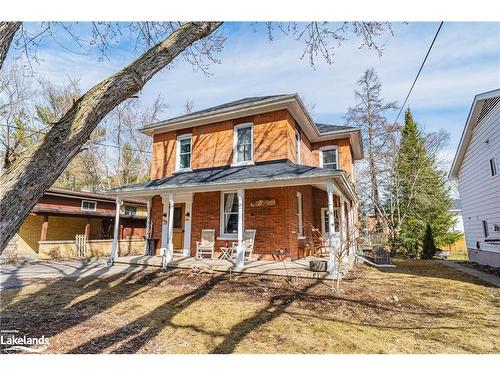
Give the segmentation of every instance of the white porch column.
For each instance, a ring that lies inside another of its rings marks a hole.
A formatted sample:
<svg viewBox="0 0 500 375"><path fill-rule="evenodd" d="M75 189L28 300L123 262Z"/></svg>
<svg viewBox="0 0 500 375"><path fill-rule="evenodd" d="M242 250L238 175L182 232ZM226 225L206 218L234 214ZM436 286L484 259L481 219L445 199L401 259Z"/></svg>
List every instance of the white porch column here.
<svg viewBox="0 0 500 375"><path fill-rule="evenodd" d="M162 228L161 237L160 254L161 256L165 256L167 249L168 243L167 245L168 237L168 225L169 205L168 198L165 194L161 196L162 202Z"/></svg>
<svg viewBox="0 0 500 375"><path fill-rule="evenodd" d="M331 275L336 275L337 271L337 249L335 245L335 237L334 232L335 228L334 223L334 208L333 193L334 189L333 185L333 181L328 181L327 186L328 210L329 234L330 256L329 254L328 270Z"/></svg>
<svg viewBox="0 0 500 375"><path fill-rule="evenodd" d="M120 208L122 201L119 197L116 197L115 216L114 228L114 232L112 246L110 259L113 260L118 256L119 246L119 226L120 212Z"/></svg>
<svg viewBox="0 0 500 375"><path fill-rule="evenodd" d="M243 201L244 197L244 189L237 189L238 211L238 241L236 259L236 267L241 269L244 265L244 253L243 238L244 226L243 222L244 218L244 205Z"/></svg>
<svg viewBox="0 0 500 375"><path fill-rule="evenodd" d="M346 246L347 242L347 219L348 219L346 215L345 208L345 201L343 196L341 196L340 199L340 209L339 213L340 219L340 229L341 241L340 246Z"/></svg>
<svg viewBox="0 0 500 375"><path fill-rule="evenodd" d="M147 255L148 249L148 240L150 239L151 233L151 211L152 199L150 198L149 197L146 203L147 205L147 216L145 232L145 240L144 255Z"/></svg>
<svg viewBox="0 0 500 375"><path fill-rule="evenodd" d="M183 240L184 245L183 256L189 257L190 255L191 243L191 232L192 210L192 198L193 196L192 193L190 199L187 199L185 203L185 208L184 231L184 242Z"/></svg>
<svg viewBox="0 0 500 375"><path fill-rule="evenodd" d="M168 238L167 245L166 260L165 258L166 263L170 262L173 258L173 225L174 203L174 193L170 192L169 195L168 205L169 209L168 216Z"/></svg>

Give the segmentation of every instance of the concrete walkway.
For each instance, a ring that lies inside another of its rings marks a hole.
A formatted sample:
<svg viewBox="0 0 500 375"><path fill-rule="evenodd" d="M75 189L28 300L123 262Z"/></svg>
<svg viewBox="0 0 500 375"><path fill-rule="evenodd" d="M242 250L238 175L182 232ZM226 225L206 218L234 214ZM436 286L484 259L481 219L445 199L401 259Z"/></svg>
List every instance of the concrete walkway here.
<svg viewBox="0 0 500 375"><path fill-rule="evenodd" d="M145 267L125 265L116 265L110 268L105 265L106 259L84 259L82 260L43 261L24 263L20 263L16 265L8 264L0 265L0 289L25 286L38 281L71 278L77 279L92 276L92 277L105 276L121 273L138 272Z"/></svg>
<svg viewBox="0 0 500 375"><path fill-rule="evenodd" d="M500 277L495 275L484 272L462 265L455 261L439 260L439 262L444 265L461 271L480 280L490 284L496 287L500 288Z"/></svg>

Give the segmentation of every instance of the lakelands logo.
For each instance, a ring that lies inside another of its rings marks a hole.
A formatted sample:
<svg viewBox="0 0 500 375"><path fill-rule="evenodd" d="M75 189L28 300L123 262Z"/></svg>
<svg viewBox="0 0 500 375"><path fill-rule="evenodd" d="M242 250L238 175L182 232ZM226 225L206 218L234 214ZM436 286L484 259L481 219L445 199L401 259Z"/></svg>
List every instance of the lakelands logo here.
<svg viewBox="0 0 500 375"><path fill-rule="evenodd" d="M34 337L25 335L20 335L18 330L11 330L9 331L0 331L0 344L2 348L2 351L13 352L22 352L39 353L43 352L47 350L49 346L49 339L43 335L38 337Z"/></svg>

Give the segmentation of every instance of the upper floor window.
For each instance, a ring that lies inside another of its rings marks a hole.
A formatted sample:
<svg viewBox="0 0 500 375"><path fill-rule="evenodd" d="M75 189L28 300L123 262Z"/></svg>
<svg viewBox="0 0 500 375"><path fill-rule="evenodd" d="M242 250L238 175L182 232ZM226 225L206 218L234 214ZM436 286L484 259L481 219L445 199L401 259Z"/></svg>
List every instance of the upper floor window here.
<svg viewBox="0 0 500 375"><path fill-rule="evenodd" d="M137 213L137 208L138 207L134 206L125 205L124 211L125 215L136 215Z"/></svg>
<svg viewBox="0 0 500 375"><path fill-rule="evenodd" d="M188 170L192 169L191 168L191 164L192 142L192 138L191 134L186 134L178 137L177 140L176 171Z"/></svg>
<svg viewBox="0 0 500 375"><path fill-rule="evenodd" d="M301 154L300 150L301 140L301 135L299 130L295 130L295 138L296 156L296 164L301 164Z"/></svg>
<svg viewBox="0 0 500 375"><path fill-rule="evenodd" d="M234 135L233 164L251 164L253 161L253 124L248 123L244 124L238 125L234 127Z"/></svg>
<svg viewBox="0 0 500 375"><path fill-rule="evenodd" d="M96 201L92 201L82 200L81 209L83 211L96 211L97 202Z"/></svg>
<svg viewBox="0 0 500 375"><path fill-rule="evenodd" d="M496 165L495 158L491 158L489 161L491 176L493 177L497 175L497 169Z"/></svg>
<svg viewBox="0 0 500 375"><path fill-rule="evenodd" d="M320 149L320 167L325 168L335 169L339 169L338 160L338 148L335 146L327 146Z"/></svg>

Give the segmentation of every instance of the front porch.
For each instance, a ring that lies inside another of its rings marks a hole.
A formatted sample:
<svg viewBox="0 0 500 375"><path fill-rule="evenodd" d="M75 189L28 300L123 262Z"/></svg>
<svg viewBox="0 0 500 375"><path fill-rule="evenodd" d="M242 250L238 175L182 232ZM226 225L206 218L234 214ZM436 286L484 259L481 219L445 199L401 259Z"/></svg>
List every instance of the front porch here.
<svg viewBox="0 0 500 375"><path fill-rule="evenodd" d="M167 267L186 269L192 269L199 268L206 271L225 272L236 274L242 273L303 278L320 279L335 279L333 275L327 272L315 272L309 270L309 260L318 258L312 257L308 257L293 261L288 260L282 261L258 260L246 261L242 267L237 267L235 261L219 259L199 259L194 257L174 255L173 259L167 264ZM120 264L162 267L162 256L121 256L116 258L114 263Z"/></svg>
<svg viewBox="0 0 500 375"><path fill-rule="evenodd" d="M350 256L354 254L356 195L347 174L343 171L297 165L286 161L277 161L242 167L226 167L180 173L164 179L113 190L118 208L122 199L132 197L147 201L148 213L145 238L152 241L144 250L144 256L162 256L149 261L154 263L161 260L165 264L178 264L179 254L186 260L197 255L197 244L201 242L201 234L204 229L212 233L206 241L212 248L212 258L220 257L222 249L232 248L236 264L215 260L210 261L217 267L227 271L233 268L250 269L260 264L254 261L269 261L261 264L274 270L273 252L283 248L294 262L306 258L295 266L302 270L307 268L307 257L318 253L318 247L314 240L313 232L320 235L329 245L328 268L330 273L336 273L337 255L342 247L348 250L346 255ZM253 230L255 235L251 242L250 258L246 257L243 237L245 230ZM118 255L114 242L111 258L115 261ZM115 234L119 232L115 222ZM280 266L285 273L287 268Z"/></svg>

